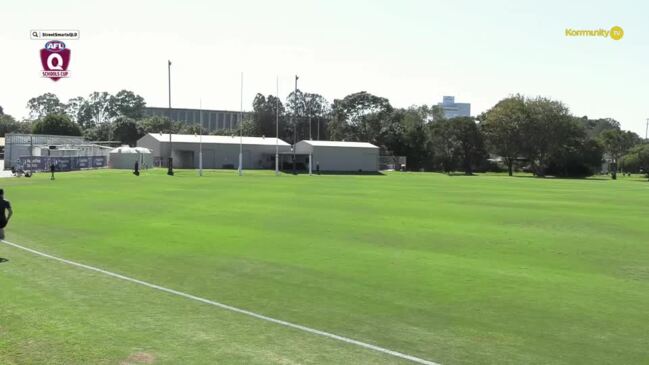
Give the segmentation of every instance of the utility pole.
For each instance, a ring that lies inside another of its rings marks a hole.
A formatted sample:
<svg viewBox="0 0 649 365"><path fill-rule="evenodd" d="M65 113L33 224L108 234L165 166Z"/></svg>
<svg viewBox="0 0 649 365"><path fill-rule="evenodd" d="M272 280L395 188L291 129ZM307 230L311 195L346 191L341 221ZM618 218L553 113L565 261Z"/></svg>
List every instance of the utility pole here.
<svg viewBox="0 0 649 365"><path fill-rule="evenodd" d="M295 149L296 145L296 133L297 119L297 115L294 115L295 120L294 121L294 131L293 146L292 150L293 154L293 174L296 175L296 153ZM296 114L299 109L298 102L297 88L297 84L299 77L297 74L295 77L295 89L294 94L296 110L294 111Z"/></svg>
<svg viewBox="0 0 649 365"><path fill-rule="evenodd" d="M279 130L279 85L279 79L277 75L276 84L276 144L275 165L275 171L276 175L279 175L279 155L278 151L279 151L278 145L279 135L278 136Z"/></svg>
<svg viewBox="0 0 649 365"><path fill-rule="evenodd" d="M173 159L172 155L173 151L172 136L172 130L170 127L169 134L169 149L168 166L168 170L167 174L170 176L174 176L173 167ZM171 78L170 74L171 64L172 64L170 60L168 60L168 99L169 117L171 120Z"/></svg>

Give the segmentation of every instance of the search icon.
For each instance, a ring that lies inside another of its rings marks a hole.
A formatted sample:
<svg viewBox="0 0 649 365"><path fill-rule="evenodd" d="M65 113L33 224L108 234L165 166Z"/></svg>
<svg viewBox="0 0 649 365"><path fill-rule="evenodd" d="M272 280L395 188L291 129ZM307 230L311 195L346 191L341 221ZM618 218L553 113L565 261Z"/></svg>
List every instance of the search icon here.
<svg viewBox="0 0 649 365"><path fill-rule="evenodd" d="M30 38L33 40L78 40L80 36L79 30L69 29L59 30L33 29L30 32Z"/></svg>

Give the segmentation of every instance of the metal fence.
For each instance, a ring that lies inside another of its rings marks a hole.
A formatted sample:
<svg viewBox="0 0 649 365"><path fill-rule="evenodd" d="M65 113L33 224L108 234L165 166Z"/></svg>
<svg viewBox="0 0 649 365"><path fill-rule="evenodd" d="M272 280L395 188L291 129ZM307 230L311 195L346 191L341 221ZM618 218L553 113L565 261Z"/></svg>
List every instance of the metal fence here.
<svg viewBox="0 0 649 365"><path fill-rule="evenodd" d="M6 134L5 139L5 170L14 167L20 167L26 170L37 171L49 170L51 164L56 165L58 170L65 171L104 167L108 165L108 159L111 148L86 142L82 137L70 136L17 134Z"/></svg>

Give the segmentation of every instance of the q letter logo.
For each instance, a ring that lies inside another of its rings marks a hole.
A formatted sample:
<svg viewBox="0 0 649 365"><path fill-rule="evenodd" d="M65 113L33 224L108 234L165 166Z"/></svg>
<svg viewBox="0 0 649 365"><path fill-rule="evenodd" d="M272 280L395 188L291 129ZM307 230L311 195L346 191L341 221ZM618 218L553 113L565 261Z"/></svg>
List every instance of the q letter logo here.
<svg viewBox="0 0 649 365"><path fill-rule="evenodd" d="M70 60L70 49L66 48L65 42L53 40L46 43L43 49L40 50L40 55L41 63L43 68L42 77L51 79L54 81L58 81L59 79L69 77L69 72L67 71Z"/></svg>

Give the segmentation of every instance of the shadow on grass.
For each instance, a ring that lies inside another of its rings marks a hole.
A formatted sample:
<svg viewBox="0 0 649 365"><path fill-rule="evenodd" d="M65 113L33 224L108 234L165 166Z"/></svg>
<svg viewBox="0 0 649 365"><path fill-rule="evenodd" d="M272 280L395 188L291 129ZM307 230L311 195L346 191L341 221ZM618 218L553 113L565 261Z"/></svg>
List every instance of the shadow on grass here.
<svg viewBox="0 0 649 365"><path fill-rule="evenodd" d="M550 180L568 180L591 181L602 181L613 180L609 177L594 176L588 177L573 177L551 176L546 176L540 177L531 175L527 176L514 175L513 178L525 178L529 179Z"/></svg>
<svg viewBox="0 0 649 365"><path fill-rule="evenodd" d="M313 171L312 175L334 175L357 176L385 176L385 174L379 171L370 172L368 171L365 172L361 171L357 172L349 171L321 171L319 172ZM308 175L308 171L296 171L295 175ZM294 173L290 170L282 170L283 173L292 175Z"/></svg>
<svg viewBox="0 0 649 365"><path fill-rule="evenodd" d="M0 263L8 262L9 260L5 258L0 257Z"/></svg>
<svg viewBox="0 0 649 365"><path fill-rule="evenodd" d="M475 177L480 175L474 174L468 174L461 172L454 172L450 173L444 173L445 175L453 177Z"/></svg>
<svg viewBox="0 0 649 365"><path fill-rule="evenodd" d="M527 179L550 180L569 180L592 181L602 181L613 180L608 176L600 176L602 175L586 177L571 176L573 177L565 176L559 176L549 175L541 177L529 174L523 175L519 175L515 174L511 176L504 174L493 174L485 173L467 174L460 172L454 172L450 173L442 173L442 174L453 177L461 177L465 176L470 177L476 176L485 177L503 177L508 178Z"/></svg>

